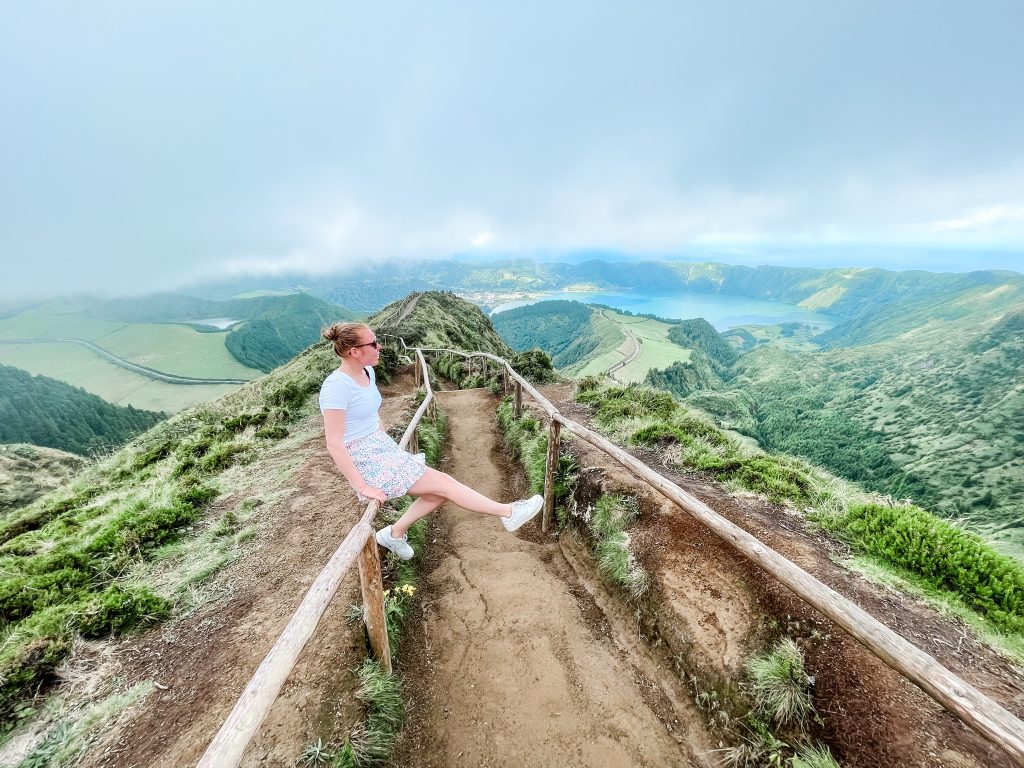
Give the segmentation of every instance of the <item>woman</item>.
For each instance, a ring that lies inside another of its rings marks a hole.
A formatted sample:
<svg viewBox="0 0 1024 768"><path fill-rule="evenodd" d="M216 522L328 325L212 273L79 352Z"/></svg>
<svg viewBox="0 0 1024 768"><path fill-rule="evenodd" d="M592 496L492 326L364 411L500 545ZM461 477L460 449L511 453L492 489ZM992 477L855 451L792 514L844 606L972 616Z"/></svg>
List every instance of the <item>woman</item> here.
<svg viewBox="0 0 1024 768"><path fill-rule="evenodd" d="M320 407L323 415L328 450L338 468L356 491L361 502L376 498L380 503L409 494L417 499L396 523L377 532L376 542L406 561L415 555L407 540L409 527L448 500L469 510L499 517L507 531L515 531L539 512L543 504L541 495L504 505L492 500L443 473L428 467L397 445L383 430L378 414L382 399L376 387L374 367L379 360L381 346L370 327L361 323L338 323L323 332L323 337L333 343L334 351L341 359L341 365L327 377L320 390Z"/></svg>

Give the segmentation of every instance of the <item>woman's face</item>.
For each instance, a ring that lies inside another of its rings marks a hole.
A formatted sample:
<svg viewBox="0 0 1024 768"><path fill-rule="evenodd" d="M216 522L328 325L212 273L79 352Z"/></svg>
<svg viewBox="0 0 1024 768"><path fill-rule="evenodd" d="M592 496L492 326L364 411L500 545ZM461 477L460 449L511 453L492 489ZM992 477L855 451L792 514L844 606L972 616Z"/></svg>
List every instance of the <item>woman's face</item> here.
<svg viewBox="0 0 1024 768"><path fill-rule="evenodd" d="M380 349L373 331L369 328L363 327L360 332L359 345L351 349L349 353L361 368L368 365L374 366L378 363L380 355Z"/></svg>

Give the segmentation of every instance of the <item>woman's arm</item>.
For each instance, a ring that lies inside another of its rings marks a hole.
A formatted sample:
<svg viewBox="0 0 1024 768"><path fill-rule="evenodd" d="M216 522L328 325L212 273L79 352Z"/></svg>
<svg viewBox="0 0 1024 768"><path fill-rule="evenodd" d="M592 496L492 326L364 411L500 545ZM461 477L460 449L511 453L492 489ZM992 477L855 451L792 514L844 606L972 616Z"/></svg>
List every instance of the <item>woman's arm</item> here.
<svg viewBox="0 0 1024 768"><path fill-rule="evenodd" d="M356 491L366 497L376 499L382 502L386 501L386 494L381 490L366 485L358 471L343 441L346 411L341 409L331 409L323 411L327 447L328 451L338 468Z"/></svg>

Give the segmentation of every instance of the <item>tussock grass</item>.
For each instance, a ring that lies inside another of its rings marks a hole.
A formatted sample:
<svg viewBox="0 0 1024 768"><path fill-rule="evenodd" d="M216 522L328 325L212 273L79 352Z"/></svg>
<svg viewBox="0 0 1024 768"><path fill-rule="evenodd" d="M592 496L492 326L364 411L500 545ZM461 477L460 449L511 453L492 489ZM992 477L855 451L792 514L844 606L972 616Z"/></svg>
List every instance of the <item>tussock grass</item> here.
<svg viewBox="0 0 1024 768"><path fill-rule="evenodd" d="M813 710L810 690L814 680L805 671L803 653L791 638L782 638L767 653L753 657L746 664L746 669L753 691L756 711L779 725L792 725L805 726Z"/></svg>
<svg viewBox="0 0 1024 768"><path fill-rule="evenodd" d="M150 694L154 686L151 680L133 686L126 691L113 694L85 708L81 712L70 714L59 721L19 764L17 768L59 768L75 765L90 745L89 734Z"/></svg>
<svg viewBox="0 0 1024 768"><path fill-rule="evenodd" d="M604 495L596 503L586 524L593 538L593 546L599 571L606 579L623 588L631 602L638 599L649 589L649 577L637 561L630 548L630 537L626 529L638 516L639 508L635 497L616 495Z"/></svg>
<svg viewBox="0 0 1024 768"><path fill-rule="evenodd" d="M840 768L839 764L832 755L828 747L822 744L798 745L796 752L790 763L791 768Z"/></svg>

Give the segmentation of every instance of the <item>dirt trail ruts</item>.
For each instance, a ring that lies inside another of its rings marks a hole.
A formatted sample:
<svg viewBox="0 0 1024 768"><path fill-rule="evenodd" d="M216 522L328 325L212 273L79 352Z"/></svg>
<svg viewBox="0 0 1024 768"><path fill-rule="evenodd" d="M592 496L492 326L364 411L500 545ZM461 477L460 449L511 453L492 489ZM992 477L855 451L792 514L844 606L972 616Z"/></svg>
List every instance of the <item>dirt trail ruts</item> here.
<svg viewBox="0 0 1024 768"><path fill-rule="evenodd" d="M393 758L394 766L680 766L706 763L692 746L688 725L665 723L651 694L652 685L600 625L605 620L575 578L555 542L538 533L538 522L530 522L516 536L507 533L497 519L445 504L435 517L436 533L422 593L422 621L406 642L403 670L411 700L405 732ZM490 496L506 500L522 492L521 470L511 470L500 447L495 420L496 400L484 390L465 390L438 394L439 404L450 417L450 474Z"/></svg>

